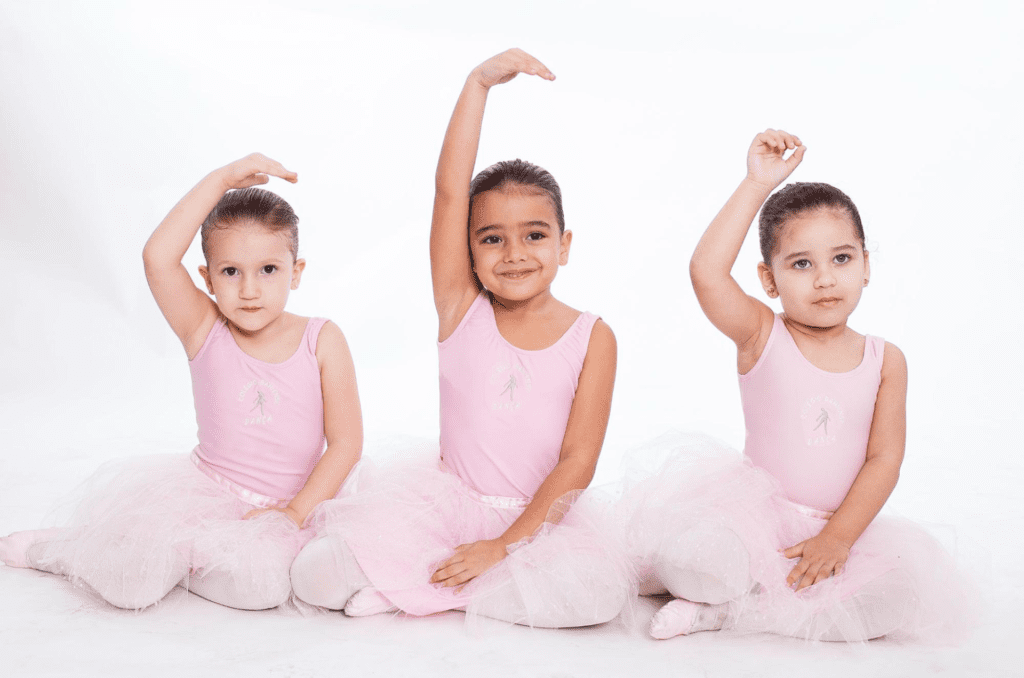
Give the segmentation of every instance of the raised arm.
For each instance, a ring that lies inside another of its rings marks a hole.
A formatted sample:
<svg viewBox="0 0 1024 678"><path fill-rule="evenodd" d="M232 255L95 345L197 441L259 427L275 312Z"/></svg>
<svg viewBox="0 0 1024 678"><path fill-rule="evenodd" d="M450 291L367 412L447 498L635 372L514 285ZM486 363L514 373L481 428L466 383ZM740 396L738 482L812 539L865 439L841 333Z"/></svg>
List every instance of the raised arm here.
<svg viewBox="0 0 1024 678"><path fill-rule="evenodd" d="M521 72L552 80L556 77L540 62L522 50L511 49L480 64L469 75L456 105L446 132L437 168L435 200L433 211L430 244L431 269L435 304L439 319L439 341L450 336L468 309L479 290L472 268L468 239L469 201L469 188L476 158L487 95L490 88L509 81Z"/></svg>
<svg viewBox="0 0 1024 678"><path fill-rule="evenodd" d="M295 183L298 175L287 170L279 163L257 152L210 173L182 198L157 227L145 245L143 255L147 280L156 302L172 329L182 342L190 359L196 354L218 315L217 309L212 299L195 285L182 263L182 259L205 219L227 191L267 183L271 174Z"/></svg>
<svg viewBox="0 0 1024 678"><path fill-rule="evenodd" d="M783 182L802 160L805 149L798 138L785 132L768 129L755 137L748 152L746 176L704 233L691 258L690 271L693 286L702 309L712 324L736 343L742 362L745 352L759 352L772 326L773 314L768 306L744 292L732 276L731 271L750 226L758 210L774 189ZM788 159L783 159L787 149L795 149Z"/></svg>
<svg viewBox="0 0 1024 678"><path fill-rule="evenodd" d="M842 503L817 536L784 550L785 557L800 559L787 578L788 583L801 589L823 580L841 571L855 542L876 516L895 488L904 456L906 436L906 399L908 380L907 364L903 353L894 345L886 343L884 351L881 380L876 400L869 436L865 462Z"/></svg>
<svg viewBox="0 0 1024 678"><path fill-rule="evenodd" d="M316 356L320 366L324 413L324 431L328 446L302 488L286 507L280 510L301 526L319 503L335 497L339 489L361 456L363 434L360 404L353 361L343 333L334 323L328 322L322 327L317 340ZM257 509L244 516L250 518L269 509Z"/></svg>
<svg viewBox="0 0 1024 678"><path fill-rule="evenodd" d="M501 536L456 547L456 554L441 564L430 581L449 586L461 586L502 560L507 554L508 546L532 535L544 522L557 501L572 491L586 489L593 478L608 424L617 363L617 347L614 335L607 324L600 320L594 326L569 417L558 461L523 512Z"/></svg>

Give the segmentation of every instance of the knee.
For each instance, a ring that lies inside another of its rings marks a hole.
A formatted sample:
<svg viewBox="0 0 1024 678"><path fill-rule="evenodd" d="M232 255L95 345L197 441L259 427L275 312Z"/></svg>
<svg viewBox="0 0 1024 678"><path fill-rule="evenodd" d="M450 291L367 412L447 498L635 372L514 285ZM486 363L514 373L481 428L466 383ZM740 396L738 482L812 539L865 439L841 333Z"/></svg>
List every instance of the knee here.
<svg viewBox="0 0 1024 678"><path fill-rule="evenodd" d="M322 537L312 541L301 550L292 563L290 570L290 586L296 597L307 604L339 610L343 608L348 599L355 590L362 587L360 582L349 582L343 563L339 563L332 537Z"/></svg>

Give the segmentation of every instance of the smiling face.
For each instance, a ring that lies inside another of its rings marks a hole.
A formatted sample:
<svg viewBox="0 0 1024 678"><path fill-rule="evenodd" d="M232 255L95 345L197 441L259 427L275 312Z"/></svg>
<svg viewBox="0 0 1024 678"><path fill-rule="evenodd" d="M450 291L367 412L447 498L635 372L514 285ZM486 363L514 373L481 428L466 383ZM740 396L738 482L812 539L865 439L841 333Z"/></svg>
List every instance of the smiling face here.
<svg viewBox="0 0 1024 678"><path fill-rule="evenodd" d="M256 223L248 222L210 231L207 244L208 266L200 266L200 272L221 313L238 329L247 334L259 332L279 319L284 310L290 290L297 289L305 264L303 260L294 261L288 237L279 232L273 232Z"/></svg>
<svg viewBox="0 0 1024 678"><path fill-rule="evenodd" d="M498 299L520 302L548 293L559 266L567 264L572 235L570 231L561 234L551 198L546 193L531 191L529 187L507 186L503 189L486 191L477 195L474 200L469 229L470 244L474 270L482 285Z"/></svg>
<svg viewBox="0 0 1024 678"><path fill-rule="evenodd" d="M843 325L856 307L869 277L868 255L848 214L843 210L826 208L797 213L787 219L780 233L770 266L759 264L759 271L765 291L772 297L780 297L785 314L791 320L811 328L827 328Z"/></svg>

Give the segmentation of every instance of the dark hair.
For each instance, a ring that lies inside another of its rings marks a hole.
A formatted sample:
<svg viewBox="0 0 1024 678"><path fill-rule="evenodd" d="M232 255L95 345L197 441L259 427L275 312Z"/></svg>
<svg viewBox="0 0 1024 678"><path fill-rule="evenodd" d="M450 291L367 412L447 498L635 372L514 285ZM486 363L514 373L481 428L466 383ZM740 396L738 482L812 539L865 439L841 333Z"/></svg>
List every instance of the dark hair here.
<svg viewBox="0 0 1024 678"><path fill-rule="evenodd" d="M798 182L786 185L783 189L770 196L761 209L759 224L760 247L764 263L769 265L776 248L779 233L788 219L802 213L819 209L832 209L845 211L852 221L855 231L863 247L866 241L862 222L858 211L852 200L843 192L827 183L813 182Z"/></svg>
<svg viewBox="0 0 1024 678"><path fill-rule="evenodd" d="M548 171L532 163L519 159L508 161L500 161L481 171L473 179L470 185L470 195L469 210L471 216L474 201L476 196L487 191L495 189L499 190L514 186L525 188L533 187L540 192L546 193L551 200L555 211L560 233L564 233L565 225L561 193L558 183Z"/></svg>
<svg viewBox="0 0 1024 678"><path fill-rule="evenodd" d="M267 190L255 187L228 191L220 200L204 221L201 228L201 243L204 256L208 259L208 235L215 229L228 228L240 222L247 221L256 222L268 230L284 234L288 240L293 259L297 261L298 245L298 218L290 205L281 197Z"/></svg>

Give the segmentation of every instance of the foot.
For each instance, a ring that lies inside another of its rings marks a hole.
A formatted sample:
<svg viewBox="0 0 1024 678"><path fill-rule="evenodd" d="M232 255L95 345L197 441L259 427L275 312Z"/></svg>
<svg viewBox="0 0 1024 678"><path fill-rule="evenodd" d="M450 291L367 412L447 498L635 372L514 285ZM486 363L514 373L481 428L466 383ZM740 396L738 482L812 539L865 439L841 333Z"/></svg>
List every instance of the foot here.
<svg viewBox="0 0 1024 678"><path fill-rule="evenodd" d="M353 594L347 602L344 608L345 615L352 617L359 617L399 611L391 602L376 589L371 587L365 587Z"/></svg>
<svg viewBox="0 0 1024 678"><path fill-rule="evenodd" d="M30 547L42 539L50 530L17 531L6 537L0 539L0 560L10 567L31 568L32 564L28 560L27 554Z"/></svg>
<svg viewBox="0 0 1024 678"><path fill-rule="evenodd" d="M726 606L722 605L709 605L696 603L681 599L677 599L669 602L660 609L651 620L649 632L654 639L666 639L679 635L686 635L697 632L721 629L724 623Z"/></svg>

